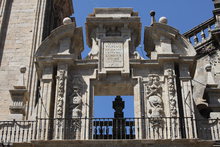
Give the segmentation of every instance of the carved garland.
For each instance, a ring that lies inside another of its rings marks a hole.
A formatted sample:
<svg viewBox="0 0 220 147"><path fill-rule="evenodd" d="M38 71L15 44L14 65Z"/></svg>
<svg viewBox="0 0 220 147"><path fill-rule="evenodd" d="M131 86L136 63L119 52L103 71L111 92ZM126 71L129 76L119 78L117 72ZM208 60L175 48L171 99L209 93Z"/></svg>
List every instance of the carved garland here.
<svg viewBox="0 0 220 147"><path fill-rule="evenodd" d="M171 117L176 117L177 115L176 103L175 96L175 91L174 76L173 71L172 69L168 69L168 88L170 100L170 109Z"/></svg>

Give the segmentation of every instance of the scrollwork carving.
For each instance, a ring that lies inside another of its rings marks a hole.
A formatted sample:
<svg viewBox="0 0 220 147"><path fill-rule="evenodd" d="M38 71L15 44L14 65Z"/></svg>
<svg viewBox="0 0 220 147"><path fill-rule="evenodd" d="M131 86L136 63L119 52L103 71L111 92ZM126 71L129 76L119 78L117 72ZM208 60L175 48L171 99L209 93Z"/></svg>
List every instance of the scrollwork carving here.
<svg viewBox="0 0 220 147"><path fill-rule="evenodd" d="M65 71L63 70L61 70L58 72L59 74L57 78L58 78L58 85L57 100L57 118L62 118L63 116L63 107L64 99L63 101L64 97L64 91L65 75Z"/></svg>
<svg viewBox="0 0 220 147"><path fill-rule="evenodd" d="M169 97L170 101L169 99L170 105L170 111L171 117L176 117L177 115L176 101L175 98L175 89L174 78L174 74L172 69L168 69L167 73L168 72L167 82L168 80L168 87Z"/></svg>

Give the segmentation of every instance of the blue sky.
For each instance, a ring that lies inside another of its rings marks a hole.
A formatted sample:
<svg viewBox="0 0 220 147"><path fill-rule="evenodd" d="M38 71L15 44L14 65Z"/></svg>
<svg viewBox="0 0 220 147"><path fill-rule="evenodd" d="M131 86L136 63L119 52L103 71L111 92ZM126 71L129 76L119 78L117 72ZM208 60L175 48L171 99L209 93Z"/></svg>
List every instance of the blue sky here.
<svg viewBox="0 0 220 147"><path fill-rule="evenodd" d="M142 29L142 36L141 45L137 49L143 57L146 53L143 50L143 26L150 26L150 17L149 12L152 10L156 11L156 17L157 21L162 16L168 17L168 24L178 29L182 34L197 25L205 21L213 16L212 11L214 7L212 0L73 0L74 9L75 13L73 15L76 19L77 26L82 26L84 33L84 41L86 44L85 34L85 23L87 15L93 12L93 9L99 7L130 7L135 9L133 10L139 12L139 16L141 17ZM103 97L95 97L95 117L113 117L112 103L112 99L114 99L114 96L110 97L105 97L105 106L103 103ZM125 117L133 117L133 97L124 97L126 104ZM83 59L87 55L90 50L85 43L84 46L84 50L82 54Z"/></svg>

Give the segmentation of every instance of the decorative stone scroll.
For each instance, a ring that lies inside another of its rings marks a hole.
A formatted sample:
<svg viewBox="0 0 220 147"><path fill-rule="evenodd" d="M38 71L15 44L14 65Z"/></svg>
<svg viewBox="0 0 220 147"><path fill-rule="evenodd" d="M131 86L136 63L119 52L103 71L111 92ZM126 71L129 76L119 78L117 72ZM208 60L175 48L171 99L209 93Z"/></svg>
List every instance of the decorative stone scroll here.
<svg viewBox="0 0 220 147"><path fill-rule="evenodd" d="M175 96L175 89L174 78L174 74L172 69L168 69L168 79L167 77L168 81L168 87L169 97L170 107L170 111L171 117L176 117L177 115L176 101Z"/></svg>
<svg viewBox="0 0 220 147"><path fill-rule="evenodd" d="M58 96L57 101L57 118L62 118L63 116L63 111L64 95L64 91L65 75L65 71L63 70L58 71L59 74L57 78L58 78L58 94L57 98Z"/></svg>

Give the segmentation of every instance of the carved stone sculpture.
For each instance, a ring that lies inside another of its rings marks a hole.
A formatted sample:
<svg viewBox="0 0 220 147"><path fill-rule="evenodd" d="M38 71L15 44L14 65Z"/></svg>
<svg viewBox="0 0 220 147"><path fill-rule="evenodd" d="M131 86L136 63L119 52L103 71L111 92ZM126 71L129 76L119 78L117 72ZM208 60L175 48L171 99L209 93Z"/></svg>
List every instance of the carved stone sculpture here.
<svg viewBox="0 0 220 147"><path fill-rule="evenodd" d="M70 97L71 104L70 108L71 110L71 114L72 118L81 117L82 115L81 109L82 105L82 98L80 94L78 86L75 86L73 90L73 93Z"/></svg>
<svg viewBox="0 0 220 147"><path fill-rule="evenodd" d="M150 111L148 111L151 117L158 117L162 116L163 110L162 101L160 97L156 95L152 95L154 96L150 96L149 99L149 103L151 107L152 108L148 110Z"/></svg>
<svg viewBox="0 0 220 147"><path fill-rule="evenodd" d="M92 39L92 48L88 55L89 58L92 59L98 59L99 51L98 41L96 41L93 37Z"/></svg>
<svg viewBox="0 0 220 147"><path fill-rule="evenodd" d="M168 87L169 97L170 107L170 111L171 117L176 117L177 115L176 101L175 96L175 89L174 78L174 74L172 69L168 69Z"/></svg>
<svg viewBox="0 0 220 147"><path fill-rule="evenodd" d="M70 105L69 104L70 112L70 117L74 118L81 117L82 115L82 98L83 84L82 80L80 76L74 76L72 82L72 87L74 88L70 89L71 93L69 97Z"/></svg>
<svg viewBox="0 0 220 147"><path fill-rule="evenodd" d="M59 71L59 76L57 78L59 79L58 82L59 80L58 85L58 91L57 106L57 116L58 118L62 118L63 116L63 103L64 99L63 101L64 97L64 86L65 80L64 82L65 78L64 80L65 76L65 72L66 71L63 70Z"/></svg>
<svg viewBox="0 0 220 147"><path fill-rule="evenodd" d="M160 83L160 79L158 75L154 74L150 74L152 75L149 75L149 81L147 82L146 89L147 87L146 95L147 93L146 97L148 102L148 108L149 106L148 112L148 116L151 117L155 118L160 117L164 116L163 115L164 110L163 109L163 102L161 98L162 94L162 88Z"/></svg>

